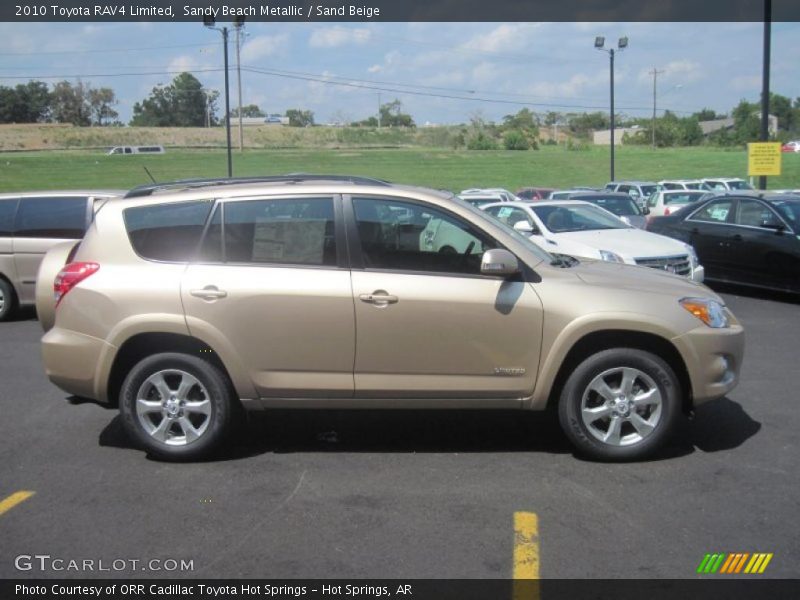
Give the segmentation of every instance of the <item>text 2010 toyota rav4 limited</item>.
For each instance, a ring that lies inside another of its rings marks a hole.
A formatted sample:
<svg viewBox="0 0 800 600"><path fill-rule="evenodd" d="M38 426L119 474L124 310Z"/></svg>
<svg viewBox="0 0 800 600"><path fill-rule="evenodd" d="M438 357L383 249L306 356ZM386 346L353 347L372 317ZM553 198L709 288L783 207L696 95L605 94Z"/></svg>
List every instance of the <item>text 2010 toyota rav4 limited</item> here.
<svg viewBox="0 0 800 600"><path fill-rule="evenodd" d="M195 459L218 448L232 428L238 408L514 408L539 410L557 406L564 431L582 453L603 460L641 459L664 444L685 410L728 393L737 383L744 345L743 329L718 296L704 286L653 268L553 256L479 209L442 193L360 178L298 175L255 179L181 182L138 188L101 208L81 244L62 244L49 252L40 270L37 304L44 328L43 355L48 377L67 393L118 404L127 430L148 452L165 459Z"/></svg>

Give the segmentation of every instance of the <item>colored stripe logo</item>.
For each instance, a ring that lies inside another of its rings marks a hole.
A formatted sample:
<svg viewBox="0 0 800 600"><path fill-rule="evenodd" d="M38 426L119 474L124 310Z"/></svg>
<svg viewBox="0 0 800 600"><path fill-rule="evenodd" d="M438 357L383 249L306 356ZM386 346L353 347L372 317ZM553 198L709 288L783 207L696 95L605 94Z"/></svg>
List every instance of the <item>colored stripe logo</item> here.
<svg viewBox="0 0 800 600"><path fill-rule="evenodd" d="M702 560L697 569L697 574L762 574L766 569L774 554L771 553L707 553Z"/></svg>

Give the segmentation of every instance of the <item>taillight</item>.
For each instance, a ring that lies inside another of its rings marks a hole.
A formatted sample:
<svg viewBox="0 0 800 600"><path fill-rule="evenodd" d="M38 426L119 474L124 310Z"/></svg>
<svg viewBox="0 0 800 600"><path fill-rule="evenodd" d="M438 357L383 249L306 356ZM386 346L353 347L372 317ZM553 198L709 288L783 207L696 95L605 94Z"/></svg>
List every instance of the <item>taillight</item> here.
<svg viewBox="0 0 800 600"><path fill-rule="evenodd" d="M54 281L54 295L57 306L66 294L79 283L99 270L100 265L93 262L74 262L66 265L57 275Z"/></svg>
<svg viewBox="0 0 800 600"><path fill-rule="evenodd" d="M670 214L670 209L667 207L665 207L664 212L664 216L669 216Z"/></svg>

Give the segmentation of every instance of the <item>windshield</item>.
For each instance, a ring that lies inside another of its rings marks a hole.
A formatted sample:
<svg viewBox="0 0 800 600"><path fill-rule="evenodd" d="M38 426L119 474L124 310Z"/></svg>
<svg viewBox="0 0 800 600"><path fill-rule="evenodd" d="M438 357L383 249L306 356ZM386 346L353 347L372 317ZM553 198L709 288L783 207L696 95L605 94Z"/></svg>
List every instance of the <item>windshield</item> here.
<svg viewBox="0 0 800 600"><path fill-rule="evenodd" d="M664 204L675 205L684 205L698 200L707 194L705 192L669 192L664 194Z"/></svg>
<svg viewBox="0 0 800 600"><path fill-rule="evenodd" d="M576 197L575 199L583 200L601 207L618 216L637 216L641 215L641 211L636 203L630 197L620 197L613 196L609 197Z"/></svg>
<svg viewBox="0 0 800 600"><path fill-rule="evenodd" d="M515 230L486 212L478 208L474 205L468 202L462 202L476 216L483 220L501 229L517 241L522 244L536 256L542 260L549 263L553 262L554 257L535 243L527 236ZM464 200L454 195L453 201L462 201Z"/></svg>
<svg viewBox="0 0 800 600"><path fill-rule="evenodd" d="M627 229L631 227L614 216L609 214L603 210L591 205L577 205L549 206L535 206L531 208L548 230L554 233L559 233L594 230Z"/></svg>
<svg viewBox="0 0 800 600"><path fill-rule="evenodd" d="M773 202L772 205L789 224L795 232L800 231L800 198L793 200L782 200Z"/></svg>
<svg viewBox="0 0 800 600"><path fill-rule="evenodd" d="M499 198L475 197L458 197L462 200L473 206L478 207L482 205L499 201L501 200Z"/></svg>
<svg viewBox="0 0 800 600"><path fill-rule="evenodd" d="M750 184L745 181L741 180L734 180L728 182L729 188L733 190L749 190L754 188Z"/></svg>
<svg viewBox="0 0 800 600"><path fill-rule="evenodd" d="M643 197L647 197L651 195L653 192L658 191L659 187L658 185L643 185L639 187L641 187L642 195Z"/></svg>

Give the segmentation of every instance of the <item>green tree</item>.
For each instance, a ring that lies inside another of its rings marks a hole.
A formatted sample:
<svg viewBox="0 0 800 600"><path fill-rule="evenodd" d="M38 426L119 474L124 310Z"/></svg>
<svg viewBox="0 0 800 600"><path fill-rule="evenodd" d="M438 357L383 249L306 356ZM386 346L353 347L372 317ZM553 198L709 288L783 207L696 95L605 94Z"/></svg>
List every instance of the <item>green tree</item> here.
<svg viewBox="0 0 800 600"><path fill-rule="evenodd" d="M91 114L92 124L101 126L109 124L119 116L118 112L111 107L117 103L114 91L110 88L105 87L103 88L90 88L88 91L88 101Z"/></svg>
<svg viewBox="0 0 800 600"><path fill-rule="evenodd" d="M260 107L254 104L250 104L248 105L242 106L242 118L259 118L266 117L266 115L260 108ZM234 107L231 112L231 118L238 118L239 114L238 107Z"/></svg>
<svg viewBox="0 0 800 600"><path fill-rule="evenodd" d="M296 127L309 127L314 125L314 111L297 109L288 109L284 115L289 119L289 126Z"/></svg>
<svg viewBox="0 0 800 600"><path fill-rule="evenodd" d="M154 87L149 97L134 104L131 126L148 126L203 127L209 119L211 125L216 124L216 95L206 93L200 81L190 73L184 72L175 77L169 85Z"/></svg>
<svg viewBox="0 0 800 600"><path fill-rule="evenodd" d="M0 88L0 122L34 123L46 121L50 113L51 95L47 84L40 81L30 81L23 84L19 84L14 88Z"/></svg>
<svg viewBox="0 0 800 600"><path fill-rule="evenodd" d="M608 114L601 112L570 114L567 124L570 131L573 135L580 137L588 138L594 130L602 130L609 129L610 125L610 120Z"/></svg>
<svg viewBox="0 0 800 600"><path fill-rule="evenodd" d="M739 104L733 109L732 114L734 121L734 127L733 136L735 143L740 144L757 141L760 134L760 105L756 103L750 103L742 99Z"/></svg>
<svg viewBox="0 0 800 600"><path fill-rule="evenodd" d="M393 101L380 106L380 125L392 127L414 127L416 126L411 116L402 112L402 103L398 98Z"/></svg>
<svg viewBox="0 0 800 600"><path fill-rule="evenodd" d="M523 108L514 115L507 115L503 117L503 128L509 130L519 130L529 132L534 135L538 135L539 120L535 113L534 113L527 108Z"/></svg>
<svg viewBox="0 0 800 600"><path fill-rule="evenodd" d="M79 80L75 85L65 80L55 84L51 96L51 112L53 120L60 123L70 123L76 126L88 126L91 122L91 107L89 101L89 87Z"/></svg>
<svg viewBox="0 0 800 600"><path fill-rule="evenodd" d="M725 118L725 115L718 114L712 109L707 108L703 108L703 109L691 115L699 121L706 121L720 119Z"/></svg>
<svg viewBox="0 0 800 600"><path fill-rule="evenodd" d="M517 129L513 129L505 132L503 139L504 146L506 150L529 150L530 145L526 136L523 132Z"/></svg>

